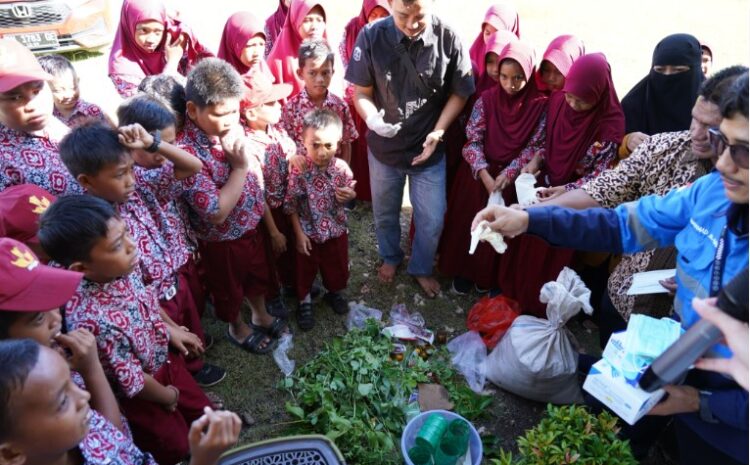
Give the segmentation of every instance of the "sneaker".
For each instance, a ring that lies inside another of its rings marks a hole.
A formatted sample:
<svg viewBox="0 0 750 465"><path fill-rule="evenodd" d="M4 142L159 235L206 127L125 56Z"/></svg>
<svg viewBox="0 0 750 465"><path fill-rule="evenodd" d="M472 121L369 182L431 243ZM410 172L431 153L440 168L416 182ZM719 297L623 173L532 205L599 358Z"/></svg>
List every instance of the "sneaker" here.
<svg viewBox="0 0 750 465"><path fill-rule="evenodd" d="M214 344L215 340L213 336L205 332L204 337L204 351L208 351Z"/></svg>
<svg viewBox="0 0 750 465"><path fill-rule="evenodd" d="M467 279L457 276L452 280L450 292L457 295L467 295L471 291L472 287L472 282Z"/></svg>
<svg viewBox="0 0 750 465"><path fill-rule="evenodd" d="M297 323L301 331L310 331L315 325L315 321L312 304L311 302L300 302L296 313L296 317Z"/></svg>
<svg viewBox="0 0 750 465"><path fill-rule="evenodd" d="M346 300L340 292L331 293L330 292L324 295L324 299L336 314L341 315L347 314L349 312L349 308L348 304Z"/></svg>
<svg viewBox="0 0 750 465"><path fill-rule="evenodd" d="M210 363L204 363L203 368L193 375L193 378L200 387L209 387L217 384L223 380L226 376L226 370Z"/></svg>

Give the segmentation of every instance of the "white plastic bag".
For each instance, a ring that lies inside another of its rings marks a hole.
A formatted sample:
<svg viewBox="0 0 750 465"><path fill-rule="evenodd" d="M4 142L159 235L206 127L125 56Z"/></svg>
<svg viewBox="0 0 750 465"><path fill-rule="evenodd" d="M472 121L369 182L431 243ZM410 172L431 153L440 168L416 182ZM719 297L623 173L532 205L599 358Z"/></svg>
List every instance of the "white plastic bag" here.
<svg viewBox="0 0 750 465"><path fill-rule="evenodd" d="M349 331L356 329L360 329L364 328L367 319L375 319L376 321L380 321L382 317L382 311L372 308L367 307L359 303L350 302L349 305L350 310L347 315L346 326Z"/></svg>
<svg viewBox="0 0 750 465"><path fill-rule="evenodd" d="M451 340L447 345L448 350L452 353L452 363L457 370L464 375L469 386L474 392L481 393L484 389L486 377L487 349L479 333L475 331L469 331Z"/></svg>
<svg viewBox="0 0 750 465"><path fill-rule="evenodd" d="M582 309L588 314L593 313L589 302L591 293L585 286L578 275L566 266L561 272L555 282L546 283L541 290L540 301L547 304L547 320L526 315L518 316L496 347L488 356L486 373L489 380L500 387L523 397L538 401L565 404L583 401L577 379L577 370L578 354L566 332L565 323Z"/></svg>
<svg viewBox="0 0 750 465"><path fill-rule="evenodd" d="M535 188L536 178L533 174L527 173L523 173L516 178L515 185L518 202L521 206L528 206L538 202L537 193L541 188Z"/></svg>
<svg viewBox="0 0 750 465"><path fill-rule="evenodd" d="M291 375L295 367L295 361L288 358L288 351L293 347L292 334L290 333L285 333L280 338L277 346L273 352L273 358L277 365L285 376L287 377Z"/></svg>

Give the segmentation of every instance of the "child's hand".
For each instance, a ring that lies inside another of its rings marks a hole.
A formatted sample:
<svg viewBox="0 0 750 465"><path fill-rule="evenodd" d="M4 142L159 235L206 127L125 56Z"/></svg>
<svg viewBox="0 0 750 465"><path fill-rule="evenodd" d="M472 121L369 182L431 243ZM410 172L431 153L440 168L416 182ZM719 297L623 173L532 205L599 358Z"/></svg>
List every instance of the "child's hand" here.
<svg viewBox="0 0 750 465"><path fill-rule="evenodd" d="M121 144L130 149L145 149L151 146L154 141L154 137L149 133L138 123L132 124L118 128L118 139Z"/></svg>
<svg viewBox="0 0 750 465"><path fill-rule="evenodd" d="M356 181L353 181L350 186L340 187L336 188L335 192L335 196L338 203L344 204L356 198L356 192L353 187L356 185Z"/></svg>
<svg viewBox="0 0 750 465"><path fill-rule="evenodd" d="M555 186L557 187L541 188L537 192L537 196L541 202L548 201L560 196L566 192L565 186Z"/></svg>
<svg viewBox="0 0 750 465"><path fill-rule="evenodd" d="M214 411L208 407L204 407L204 415L192 423L188 434L191 456L190 465L214 465L222 453L237 442L242 424L241 420L235 413L227 411Z"/></svg>
<svg viewBox="0 0 750 465"><path fill-rule="evenodd" d="M233 170L248 170L249 161L246 152L245 138L241 133L241 129L237 128L225 135L221 137L220 141L227 160Z"/></svg>
<svg viewBox="0 0 750 465"><path fill-rule="evenodd" d="M280 232L271 233L272 249L275 255L279 255L285 252L287 248L287 240L285 235Z"/></svg>
<svg viewBox="0 0 750 465"><path fill-rule="evenodd" d="M203 345L200 339L196 334L192 333L185 327L168 327L170 334L170 344L183 355L186 357L197 357L204 353Z"/></svg>
<svg viewBox="0 0 750 465"><path fill-rule="evenodd" d="M306 157L299 155L294 155L288 159L289 167L301 173L303 173L307 170L308 166L308 160Z"/></svg>
<svg viewBox="0 0 750 465"><path fill-rule="evenodd" d="M168 412L172 412L176 411L179 401L180 392L178 388L172 385L165 386L171 392L173 396L171 401L167 404L163 404L163 408Z"/></svg>
<svg viewBox="0 0 750 465"><path fill-rule="evenodd" d="M96 340L93 334L85 329L81 328L73 331L67 334L60 334L54 338L61 346L69 352L68 361L70 368L84 375L88 374L98 366L99 362L97 353Z"/></svg>
<svg viewBox="0 0 750 465"><path fill-rule="evenodd" d="M534 155L531 161L527 164L521 169L521 173L529 173L537 177L540 173L541 157L538 153Z"/></svg>
<svg viewBox="0 0 750 465"><path fill-rule="evenodd" d="M165 45L164 50L167 63L172 63L176 65L178 64L184 54L184 47L187 41L187 38L185 34L180 34L175 40L171 42L168 39Z"/></svg>
<svg viewBox="0 0 750 465"><path fill-rule="evenodd" d="M303 233L297 234L297 242L296 246L298 252L306 256L310 256L312 249L312 245L310 240L308 236Z"/></svg>
<svg viewBox="0 0 750 465"><path fill-rule="evenodd" d="M494 181L494 191L501 191L505 189L510 183L510 181L507 176L503 173L500 173Z"/></svg>

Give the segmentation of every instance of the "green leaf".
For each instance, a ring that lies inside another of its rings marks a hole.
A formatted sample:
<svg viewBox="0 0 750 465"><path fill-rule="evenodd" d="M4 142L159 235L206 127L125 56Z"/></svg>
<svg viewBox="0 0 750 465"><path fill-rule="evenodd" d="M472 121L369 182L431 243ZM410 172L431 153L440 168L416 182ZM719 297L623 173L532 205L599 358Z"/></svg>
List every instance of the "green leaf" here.
<svg viewBox="0 0 750 465"><path fill-rule="evenodd" d="M369 395L373 388L373 384L367 383L365 384L359 384L358 387L358 391L361 396L365 396Z"/></svg>
<svg viewBox="0 0 750 465"><path fill-rule="evenodd" d="M293 416L301 420L304 420L305 416L304 411L303 409L297 406L293 405L289 402L286 402L285 407L286 407L286 411L292 415Z"/></svg>

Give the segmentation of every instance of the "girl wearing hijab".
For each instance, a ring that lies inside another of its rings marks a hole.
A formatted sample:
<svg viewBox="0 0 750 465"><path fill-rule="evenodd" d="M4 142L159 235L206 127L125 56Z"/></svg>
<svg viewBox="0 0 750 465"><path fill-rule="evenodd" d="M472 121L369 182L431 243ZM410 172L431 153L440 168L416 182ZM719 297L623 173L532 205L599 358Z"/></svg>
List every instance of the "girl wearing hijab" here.
<svg viewBox="0 0 750 465"><path fill-rule="evenodd" d="M190 29L175 16L168 14L165 7L161 2L153 0L124 0L122 7L120 20L109 59L108 73L121 97L129 97L136 93L138 86L144 77L163 73L185 76L195 63L204 57L214 56L195 37Z"/></svg>
<svg viewBox="0 0 750 465"><path fill-rule="evenodd" d="M699 88L704 78L701 59L702 53L700 42L690 34L673 34L662 39L657 45L653 53L651 70L622 100L622 106L625 113L627 135L623 141L620 150L620 156L627 156L647 137L654 134L665 132L681 131L689 129L692 119L691 112L697 98Z"/></svg>
<svg viewBox="0 0 750 465"><path fill-rule="evenodd" d="M550 94L555 91L560 90L564 87L565 79L568 74L573 63L579 58L585 54L585 47L582 41L574 35L561 35L552 40L545 52L536 77L538 87Z"/></svg>
<svg viewBox="0 0 750 465"><path fill-rule="evenodd" d="M281 32L285 22L291 0L279 0L279 5L276 11L266 19L264 30L266 41L264 57L267 57Z"/></svg>
<svg viewBox="0 0 750 465"><path fill-rule="evenodd" d="M514 34L518 38L520 38L520 25L518 13L513 6L505 4L494 4L488 8L485 15L481 30L470 48L470 55L476 76L480 76L484 74L484 63L488 40L490 35L498 31L508 31Z"/></svg>
<svg viewBox="0 0 750 465"><path fill-rule="evenodd" d="M273 81L273 77L264 59L264 54L266 38L262 23L256 16L249 12L237 12L228 19L223 31L217 56L228 62L242 75L246 75L256 71L263 72Z"/></svg>
<svg viewBox="0 0 750 465"><path fill-rule="evenodd" d="M468 292L473 283L479 291L493 287L499 257L488 243L481 243L473 255L468 255L471 223L476 212L484 208L491 193L502 190L512 183L526 162L537 152L543 150L545 139L545 120L547 97L537 87L535 76L535 54L533 48L523 41L514 40L504 46L498 55L499 65L499 84L485 91L475 103L466 129L468 140L461 153L466 163L461 163L449 200L444 232L441 238L439 268L442 274L454 277L452 291L462 294Z"/></svg>
<svg viewBox="0 0 750 465"><path fill-rule="evenodd" d="M559 186L540 193L542 197L558 190L573 190L612 165L616 159L618 146L624 134L625 120L611 77L610 67L604 55L600 53L584 55L573 63L561 92L554 92L549 98L547 113L546 138L539 179L546 186ZM555 280L562 268L570 263L574 250L554 248L541 239L527 234L508 241L508 248L500 261L499 284L503 294L519 302L524 312L540 316L545 316L545 305L539 301L539 292L544 283Z"/></svg>
<svg viewBox="0 0 750 465"><path fill-rule="evenodd" d="M344 98L349 106L359 137L352 144L351 167L354 178L357 182L355 189L358 200L370 202L372 198L369 175L369 165L367 159L367 144L366 140L367 126L356 110L353 103L354 87L348 84L345 90ZM348 66L358 34L366 25L390 15L390 8L387 0L364 0L360 14L349 21L344 30L344 34L340 43L339 50L344 69Z"/></svg>
<svg viewBox="0 0 750 465"><path fill-rule="evenodd" d="M288 83L294 87L289 99L304 89L304 81L297 75L298 63L298 54L299 48L303 41L309 39L323 40L327 41L326 28L326 16L325 11L319 0L292 0L283 28L268 57L267 62L277 83Z"/></svg>
<svg viewBox="0 0 750 465"><path fill-rule="evenodd" d="M486 43L484 61L484 73L476 76L475 86L477 99L487 89L496 87L499 83L500 69L500 54L506 45L518 39L516 35L509 31L499 30L489 36ZM469 109L473 106L466 105Z"/></svg>

